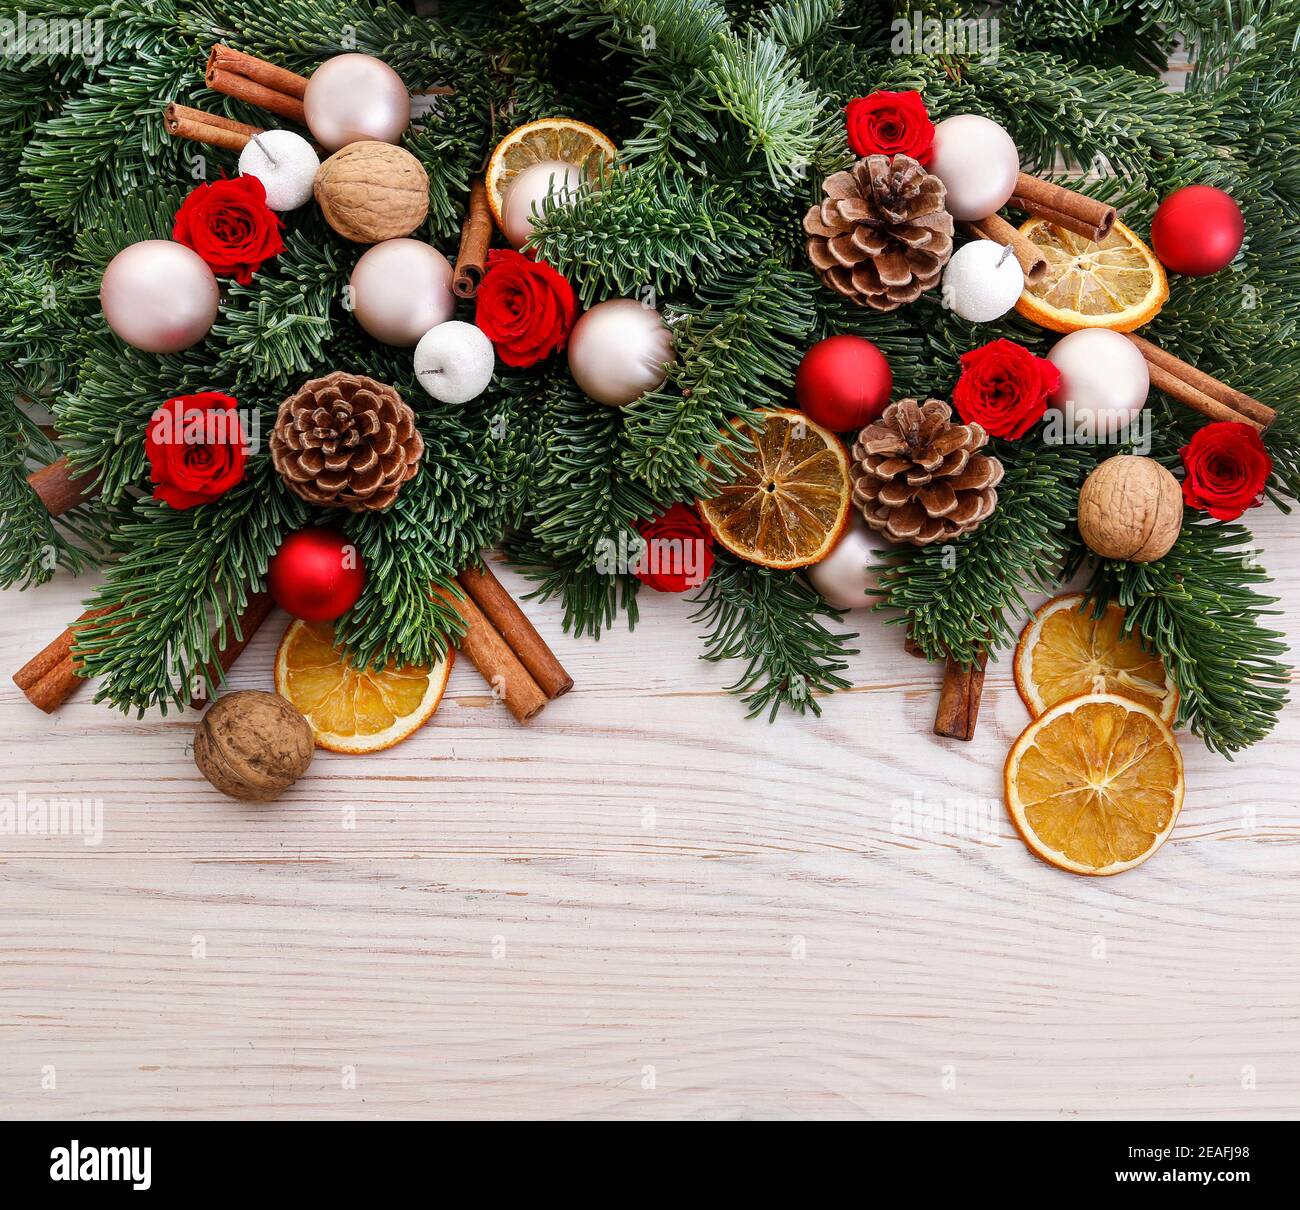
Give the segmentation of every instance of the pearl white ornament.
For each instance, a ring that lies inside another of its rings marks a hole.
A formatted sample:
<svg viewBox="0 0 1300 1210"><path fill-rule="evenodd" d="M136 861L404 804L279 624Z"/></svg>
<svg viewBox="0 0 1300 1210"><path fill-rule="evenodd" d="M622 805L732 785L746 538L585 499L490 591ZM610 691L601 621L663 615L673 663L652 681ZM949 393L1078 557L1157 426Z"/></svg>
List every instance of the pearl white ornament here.
<svg viewBox="0 0 1300 1210"><path fill-rule="evenodd" d="M874 604L880 599L879 573L871 568L880 552L898 549L880 534L866 525L859 517L855 517L832 551L821 561L804 569L809 581L828 604L841 609L865 608Z"/></svg>
<svg viewBox="0 0 1300 1210"><path fill-rule="evenodd" d="M534 213L540 217L544 209L544 202L549 192L553 205L568 205L572 203L573 195L581 180L579 169L561 161L547 161L530 166L519 173L509 185L502 204L502 230L508 242L515 248L521 247L532 234Z"/></svg>
<svg viewBox="0 0 1300 1210"><path fill-rule="evenodd" d="M357 262L350 279L353 307L356 317L366 331L386 345L414 347L427 331L451 318L455 308L455 299L451 288L452 270L447 258L427 243L407 238L385 240L368 249Z"/></svg>
<svg viewBox="0 0 1300 1210"><path fill-rule="evenodd" d="M495 359L492 343L483 331L475 325L462 321L452 320L437 325L421 338L414 352L414 368L421 385L426 392L441 402L457 404L467 402L479 396L487 387L493 375Z"/></svg>
<svg viewBox="0 0 1300 1210"><path fill-rule="evenodd" d="M1083 329L1064 336L1050 351L1048 358L1060 371L1060 387L1049 399L1050 406L1064 410L1066 425L1080 435L1086 435L1095 440L1111 439L1140 412L1148 396L1150 381L1146 361L1136 347L1121 333L1105 329Z"/></svg>
<svg viewBox="0 0 1300 1210"><path fill-rule="evenodd" d="M267 130L252 138L241 152L238 166L241 174L255 177L261 181L266 191L266 203L273 211L291 211L303 205L313 197L313 184L320 165L319 158L309 142L294 132L285 130Z"/></svg>
<svg viewBox="0 0 1300 1210"><path fill-rule="evenodd" d="M102 309L110 328L126 343L148 353L173 353L191 347L206 336L217 316L220 294L215 276L200 256L187 246L171 240L145 240L129 246L117 254L104 270L99 297Z"/></svg>
<svg viewBox="0 0 1300 1210"><path fill-rule="evenodd" d="M353 142L365 139L397 144L410 121L411 98L402 80L394 70L380 59L365 54L349 53L332 57L318 66L308 81L303 100L306 122L316 140L330 152Z"/></svg>
<svg viewBox="0 0 1300 1210"><path fill-rule="evenodd" d="M581 316L570 334L568 345L568 360L571 373L580 388L592 399L611 406L624 406L661 385L666 377L666 365L675 358L672 334L655 310L634 299L615 299L599 303Z"/></svg>
<svg viewBox="0 0 1300 1210"><path fill-rule="evenodd" d="M1014 307L1024 287L1023 271L1012 250L990 240L976 239L958 249L953 255L945 269L942 284L942 302L961 318L972 322L985 323L998 319Z"/></svg>
<svg viewBox="0 0 1300 1210"><path fill-rule="evenodd" d="M947 191L945 207L955 220L979 221L995 213L1012 196L1020 169L1019 155L1013 140L999 124L981 116L965 114L945 119L936 126L931 157L926 170L942 179Z"/></svg>

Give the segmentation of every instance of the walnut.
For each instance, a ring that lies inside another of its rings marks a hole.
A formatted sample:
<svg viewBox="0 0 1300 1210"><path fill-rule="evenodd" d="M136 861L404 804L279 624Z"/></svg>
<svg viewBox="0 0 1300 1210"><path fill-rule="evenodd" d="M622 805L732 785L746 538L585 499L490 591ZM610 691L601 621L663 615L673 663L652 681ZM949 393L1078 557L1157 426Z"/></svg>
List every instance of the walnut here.
<svg viewBox="0 0 1300 1210"><path fill-rule="evenodd" d="M409 235L426 220L429 202L428 175L419 160L405 149L378 141L358 141L345 146L325 160L314 179L314 194L328 223L337 233L357 243L374 243Z"/></svg>
<svg viewBox="0 0 1300 1210"><path fill-rule="evenodd" d="M258 801L274 798L298 779L308 768L314 752L314 732L306 719L287 699L270 692L245 691L224 695L213 704L198 725L194 741L195 762L201 773L221 792L234 798Z"/></svg>
<svg viewBox="0 0 1300 1210"><path fill-rule="evenodd" d="M1153 459L1132 455L1117 455L1099 464L1085 480L1078 501L1078 528L1086 544L1101 557L1145 563L1161 559L1175 543L1182 525L1183 501L1179 483L1169 471Z"/></svg>

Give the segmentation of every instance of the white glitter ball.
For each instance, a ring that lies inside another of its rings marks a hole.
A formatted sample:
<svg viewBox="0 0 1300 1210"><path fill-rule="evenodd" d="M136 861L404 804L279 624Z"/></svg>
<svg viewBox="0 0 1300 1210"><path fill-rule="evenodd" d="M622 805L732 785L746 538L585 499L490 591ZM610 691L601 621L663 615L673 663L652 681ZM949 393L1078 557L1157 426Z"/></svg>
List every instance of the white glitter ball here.
<svg viewBox="0 0 1300 1210"><path fill-rule="evenodd" d="M495 360L493 346L484 332L474 324L451 319L434 327L419 340L414 353L414 368L422 387L434 398L446 403L465 403L479 396L487 387L493 375Z"/></svg>
<svg viewBox="0 0 1300 1210"><path fill-rule="evenodd" d="M257 177L265 186L267 206L276 211L290 211L303 205L313 197L313 183L321 162L309 141L293 132L284 130L268 130L252 138L241 152L238 165L241 174Z"/></svg>

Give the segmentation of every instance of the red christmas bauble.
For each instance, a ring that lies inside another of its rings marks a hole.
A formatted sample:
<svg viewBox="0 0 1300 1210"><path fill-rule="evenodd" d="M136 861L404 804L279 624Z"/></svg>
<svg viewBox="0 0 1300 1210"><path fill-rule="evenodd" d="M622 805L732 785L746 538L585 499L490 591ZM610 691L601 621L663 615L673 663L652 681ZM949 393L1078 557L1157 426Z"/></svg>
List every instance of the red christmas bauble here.
<svg viewBox="0 0 1300 1210"><path fill-rule="evenodd" d="M859 429L878 418L889 403L893 383L892 372L883 353L870 341L854 335L841 334L830 337L815 344L805 354L796 373L795 392L799 407L815 422L838 433Z"/></svg>
<svg viewBox="0 0 1300 1210"><path fill-rule="evenodd" d="M271 560L268 569L268 588L275 601L293 616L309 622L332 621L348 610L361 595L365 582L365 572L360 553L354 544L333 529L317 527L302 529L289 535Z"/></svg>
<svg viewBox="0 0 1300 1210"><path fill-rule="evenodd" d="M1212 274L1227 266L1239 251L1244 237L1245 225L1239 206L1230 195L1212 186L1194 185L1177 190L1162 201L1155 214L1151 230L1152 244L1158 258L1168 269L1184 275L1201 276Z"/></svg>

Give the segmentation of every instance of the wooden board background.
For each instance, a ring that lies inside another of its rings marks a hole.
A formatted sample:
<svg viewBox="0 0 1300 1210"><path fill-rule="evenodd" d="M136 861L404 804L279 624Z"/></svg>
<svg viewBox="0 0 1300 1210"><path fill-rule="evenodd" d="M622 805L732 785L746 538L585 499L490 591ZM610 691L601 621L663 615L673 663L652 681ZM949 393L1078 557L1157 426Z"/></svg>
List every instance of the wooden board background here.
<svg viewBox="0 0 1300 1210"><path fill-rule="evenodd" d="M1300 714L1291 708L1273 737L1230 764L1187 739L1188 802L1172 839L1148 865L1110 880L1077 879L1036 862L1013 833L1000 808L1000 764L1026 718L1003 663L991 668L978 738L966 745L931 736L937 672L901 651L895 631L862 613L852 691L826 701L824 717L746 722L721 668L703 663L684 601L646 592L643 624L595 643L563 637L556 608L530 608L579 685L526 728L514 724L465 660L456 666L443 708L422 733L381 757L319 755L308 776L276 805L246 806L221 797L196 774L189 750L193 716L128 720L80 697L47 719L5 680L0 690L2 795L102 797L105 835L97 847L74 836L0 836L0 1113L22 1117L679 1116L698 1118L1293 1115L1300 1100L1300 892L1296 798ZM8 674L73 615L86 584L63 579L35 593L5 593L0 618L0 665ZM1295 638L1300 564L1286 520L1270 507L1253 514ZM283 616L276 612L236 668L235 687L266 687ZM925 811L948 806L953 822L927 827Z"/></svg>

